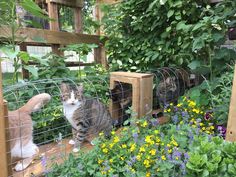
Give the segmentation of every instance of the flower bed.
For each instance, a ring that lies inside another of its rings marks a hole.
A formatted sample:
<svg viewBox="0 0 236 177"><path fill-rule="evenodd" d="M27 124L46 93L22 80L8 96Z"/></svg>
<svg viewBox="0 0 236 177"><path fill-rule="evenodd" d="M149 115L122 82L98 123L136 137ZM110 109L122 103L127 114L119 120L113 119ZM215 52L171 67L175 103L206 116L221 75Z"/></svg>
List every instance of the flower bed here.
<svg viewBox="0 0 236 177"><path fill-rule="evenodd" d="M236 154L236 144L226 142L221 138L210 135L188 124L176 125L171 124L159 125L156 119L137 119L131 121L131 126L123 128L118 136L113 130L111 139L107 139L101 134L99 138L97 139L95 147L90 151L85 153L81 151L77 157L71 155L69 158L63 165L55 165L52 171L47 174L47 176L80 176L84 177L95 176L110 176L114 177L131 176L144 176L148 177L153 176L159 176L163 177L174 176L209 176L209 174L235 174Z"/></svg>

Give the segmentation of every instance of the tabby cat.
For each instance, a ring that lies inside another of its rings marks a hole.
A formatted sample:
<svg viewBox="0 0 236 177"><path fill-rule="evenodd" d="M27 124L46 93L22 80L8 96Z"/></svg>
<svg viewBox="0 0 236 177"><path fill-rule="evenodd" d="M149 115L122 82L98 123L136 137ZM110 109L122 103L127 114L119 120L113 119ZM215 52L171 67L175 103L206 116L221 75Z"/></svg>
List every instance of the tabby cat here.
<svg viewBox="0 0 236 177"><path fill-rule="evenodd" d="M112 119L108 110L105 105L104 105L97 99L90 99L85 97L83 93L83 84L72 86L66 83L62 83L60 87L61 87L61 97L63 105L64 113L66 118L72 126L73 140L69 140L69 144L73 144L74 146L73 152L78 152L81 144L83 142L86 140L90 142L94 136L97 136L100 132L104 132L108 137L112 129Z"/></svg>

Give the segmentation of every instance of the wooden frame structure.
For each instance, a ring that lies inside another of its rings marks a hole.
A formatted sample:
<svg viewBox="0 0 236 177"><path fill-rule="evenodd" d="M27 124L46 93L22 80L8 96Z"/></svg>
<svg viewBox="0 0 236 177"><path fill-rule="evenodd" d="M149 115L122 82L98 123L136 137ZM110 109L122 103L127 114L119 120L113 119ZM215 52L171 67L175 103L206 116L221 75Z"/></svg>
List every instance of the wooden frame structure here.
<svg viewBox="0 0 236 177"><path fill-rule="evenodd" d="M132 85L132 108L135 113L137 113L137 117L141 117L143 116L152 114L153 98L153 75L151 74L138 73L120 72L112 72L110 78L110 89L114 89L116 82L127 83ZM113 119L118 119L120 116L118 103L114 103L112 100L110 103L110 112Z"/></svg>
<svg viewBox="0 0 236 177"><path fill-rule="evenodd" d="M236 66L235 64L234 75L233 84L232 89L230 105L229 110L228 121L227 125L226 140L228 141L235 142L236 140Z"/></svg>

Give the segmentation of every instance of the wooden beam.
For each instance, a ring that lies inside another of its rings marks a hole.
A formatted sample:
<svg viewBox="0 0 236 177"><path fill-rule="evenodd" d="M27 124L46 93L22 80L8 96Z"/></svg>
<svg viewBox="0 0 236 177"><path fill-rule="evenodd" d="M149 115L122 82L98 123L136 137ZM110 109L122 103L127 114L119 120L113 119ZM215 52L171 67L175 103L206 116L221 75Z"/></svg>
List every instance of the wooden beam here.
<svg viewBox="0 0 236 177"><path fill-rule="evenodd" d="M84 0L46 0L46 3L52 3L50 2L56 3L62 5L64 5L70 7L83 7L84 3Z"/></svg>
<svg viewBox="0 0 236 177"><path fill-rule="evenodd" d="M228 119L227 127L226 138L227 141L235 142L236 140L236 64L235 66L234 75L232 91L231 95L231 99L230 103Z"/></svg>
<svg viewBox="0 0 236 177"><path fill-rule="evenodd" d="M72 33L56 31L46 30L31 28L19 28L16 33L16 42L20 42L24 41L27 45L44 44L46 45L51 44L58 44L62 45L75 44L83 43L92 44L100 44L100 36L98 35L92 35L84 34ZM3 26L5 27L0 27L0 39L4 40L11 38L11 31L9 27Z"/></svg>
<svg viewBox="0 0 236 177"><path fill-rule="evenodd" d="M1 62L0 63L0 148L0 162L1 176L7 177L12 175L11 165L8 164L11 164L11 154L9 153L10 147L8 142L9 138L7 131L9 126L8 127L7 109L7 105L5 101L3 100L2 79Z"/></svg>
<svg viewBox="0 0 236 177"><path fill-rule="evenodd" d="M122 0L98 0L100 4L114 4L122 2Z"/></svg>

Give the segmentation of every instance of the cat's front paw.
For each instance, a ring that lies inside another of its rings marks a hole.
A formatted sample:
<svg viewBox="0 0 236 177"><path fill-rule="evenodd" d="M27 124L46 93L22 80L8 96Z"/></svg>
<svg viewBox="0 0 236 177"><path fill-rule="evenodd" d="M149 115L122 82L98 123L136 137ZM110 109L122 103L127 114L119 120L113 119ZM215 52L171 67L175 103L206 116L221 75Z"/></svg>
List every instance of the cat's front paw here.
<svg viewBox="0 0 236 177"><path fill-rule="evenodd" d="M70 141L69 139L69 144L72 145L76 144L75 143L75 142L72 138Z"/></svg>
<svg viewBox="0 0 236 177"><path fill-rule="evenodd" d="M79 148L73 148L73 152L75 153L79 152Z"/></svg>
<svg viewBox="0 0 236 177"><path fill-rule="evenodd" d="M27 166L22 163L18 162L16 166L15 167L15 171L20 171L24 170Z"/></svg>

